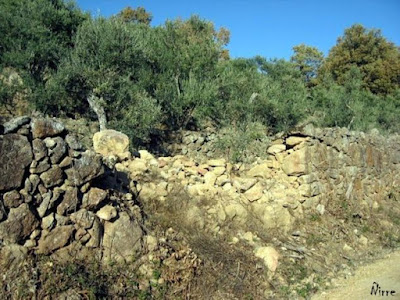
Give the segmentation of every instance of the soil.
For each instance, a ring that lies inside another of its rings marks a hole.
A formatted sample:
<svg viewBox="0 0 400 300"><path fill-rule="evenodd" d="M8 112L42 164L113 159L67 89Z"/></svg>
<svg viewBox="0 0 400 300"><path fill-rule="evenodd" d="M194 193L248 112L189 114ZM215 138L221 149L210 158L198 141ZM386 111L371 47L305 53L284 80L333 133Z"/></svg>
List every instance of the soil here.
<svg viewBox="0 0 400 300"><path fill-rule="evenodd" d="M400 299L400 250L389 254L385 257L371 264L360 267L355 273L355 275L345 279L341 279L336 282L337 288L315 295L310 299L315 300L324 300L347 299L359 300L380 298L389 299Z"/></svg>

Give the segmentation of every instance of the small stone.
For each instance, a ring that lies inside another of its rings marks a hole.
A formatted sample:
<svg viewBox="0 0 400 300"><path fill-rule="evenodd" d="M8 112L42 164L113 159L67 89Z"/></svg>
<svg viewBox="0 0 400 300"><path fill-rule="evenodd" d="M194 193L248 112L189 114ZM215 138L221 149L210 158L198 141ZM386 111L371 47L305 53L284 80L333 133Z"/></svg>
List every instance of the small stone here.
<svg viewBox="0 0 400 300"><path fill-rule="evenodd" d="M321 204L318 204L316 208L317 211L320 215L324 215L325 210L325 206Z"/></svg>
<svg viewBox="0 0 400 300"><path fill-rule="evenodd" d="M293 147L307 140L307 138L303 137L291 136L287 138L285 142L287 146L292 147Z"/></svg>
<svg viewBox="0 0 400 300"><path fill-rule="evenodd" d="M34 139L32 142L32 147L35 161L39 161L44 158L47 154L47 149L45 143L40 139Z"/></svg>
<svg viewBox="0 0 400 300"><path fill-rule="evenodd" d="M107 191L100 189L101 188L92 187L87 194L85 194L83 198L82 207L91 210L95 210L107 197Z"/></svg>
<svg viewBox="0 0 400 300"><path fill-rule="evenodd" d="M57 144L55 140L56 139L51 138L47 138L42 142L44 142L46 147L49 149L53 149L56 145Z"/></svg>
<svg viewBox="0 0 400 300"><path fill-rule="evenodd" d="M150 252L155 251L157 250L158 246L158 241L156 237L149 235L148 235L145 237L147 248Z"/></svg>
<svg viewBox="0 0 400 300"><path fill-rule="evenodd" d="M209 166L214 167L224 167L226 164L226 160L224 159L212 159L207 162Z"/></svg>
<svg viewBox="0 0 400 300"><path fill-rule="evenodd" d="M23 200L19 192L14 190L9 192L8 192L3 195L4 206L8 208L15 208L19 206L19 205L23 203Z"/></svg>
<svg viewBox="0 0 400 300"><path fill-rule="evenodd" d="M97 248L100 246L101 238L103 230L103 228L101 224L99 219L95 217L95 219L92 228L89 229L88 232L90 236L90 239L86 245L86 247Z"/></svg>
<svg viewBox="0 0 400 300"><path fill-rule="evenodd" d="M69 147L70 148L74 150L82 150L83 148L82 144L80 143L75 135L69 134L68 134L65 139L65 140Z"/></svg>
<svg viewBox="0 0 400 300"><path fill-rule="evenodd" d="M100 219L108 221L115 218L117 216L117 212L116 208L110 205L107 205L105 206L99 210L96 214Z"/></svg>
<svg viewBox="0 0 400 300"><path fill-rule="evenodd" d="M148 161L155 159L153 155L146 150L141 150L137 151L140 153L140 158L145 160Z"/></svg>
<svg viewBox="0 0 400 300"><path fill-rule="evenodd" d="M55 225L56 222L55 219L54 213L52 213L47 216L43 218L42 217L42 222L41 227L42 229L50 231Z"/></svg>
<svg viewBox="0 0 400 300"><path fill-rule="evenodd" d="M73 159L70 157L68 156L66 157L60 162L59 167L62 168L70 167L72 165Z"/></svg>
<svg viewBox="0 0 400 300"><path fill-rule="evenodd" d="M44 172L50 169L51 165L50 167L49 157L45 157L42 161L38 162L37 161L33 161L31 165L29 170L31 174L39 174Z"/></svg>
<svg viewBox="0 0 400 300"><path fill-rule="evenodd" d="M255 256L259 258L263 259L264 263L271 272L275 272L278 266L279 257L279 253L272 247L261 247L255 250Z"/></svg>
<svg viewBox="0 0 400 300"><path fill-rule="evenodd" d="M31 164L32 160L32 149L27 137L16 134L6 134L0 140L0 192L20 188L24 182L25 168Z"/></svg>
<svg viewBox="0 0 400 300"><path fill-rule="evenodd" d="M95 219L95 217L94 213L91 212L84 209L80 209L80 210L71 214L70 217L71 221L72 221L80 227L86 229L88 229L92 227Z"/></svg>
<svg viewBox="0 0 400 300"><path fill-rule="evenodd" d="M68 187L66 191L65 192L63 199L57 208L57 214L62 215L64 215L68 213L72 213L76 211L79 205L78 190L78 188L74 187Z"/></svg>

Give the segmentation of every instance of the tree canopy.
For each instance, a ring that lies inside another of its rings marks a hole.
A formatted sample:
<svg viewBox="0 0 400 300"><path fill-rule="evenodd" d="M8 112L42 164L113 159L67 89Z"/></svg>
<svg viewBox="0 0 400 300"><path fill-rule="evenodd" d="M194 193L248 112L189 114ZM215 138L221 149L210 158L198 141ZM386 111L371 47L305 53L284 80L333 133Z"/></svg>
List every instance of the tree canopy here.
<svg viewBox="0 0 400 300"><path fill-rule="evenodd" d="M323 75L327 73L331 74L336 81L340 84L345 84L345 74L354 66L358 67L361 71L363 75L363 82L365 88L375 94L388 94L400 87L400 51L395 45L382 36L381 31L376 29L367 29L360 24L356 24L345 30L344 35L338 38L336 45L331 49L327 58L321 69Z"/></svg>

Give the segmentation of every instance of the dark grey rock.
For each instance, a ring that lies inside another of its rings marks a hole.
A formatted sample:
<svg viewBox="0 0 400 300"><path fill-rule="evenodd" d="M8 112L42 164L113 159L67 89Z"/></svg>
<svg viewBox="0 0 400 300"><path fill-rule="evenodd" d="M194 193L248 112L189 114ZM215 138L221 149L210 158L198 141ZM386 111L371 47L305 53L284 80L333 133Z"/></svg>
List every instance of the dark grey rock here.
<svg viewBox="0 0 400 300"><path fill-rule="evenodd" d="M7 220L1 223L0 224L0 235L3 240L13 243L20 243L26 239L38 226L39 222L35 216L30 210L28 204L24 203L19 206L20 207L10 209Z"/></svg>
<svg viewBox="0 0 400 300"><path fill-rule="evenodd" d="M25 168L31 164L32 160L32 150L27 137L16 134L8 134L0 137L0 191L4 191L21 187L24 178Z"/></svg>
<svg viewBox="0 0 400 300"><path fill-rule="evenodd" d="M73 150L81 150L83 149L83 145L79 142L76 136L71 134L68 134L65 139L65 140L69 147L70 148Z"/></svg>
<svg viewBox="0 0 400 300"><path fill-rule="evenodd" d="M57 166L54 166L44 173L41 174L40 177L45 187L48 188L58 185L61 185L63 181L64 177L64 173L61 168Z"/></svg>
<svg viewBox="0 0 400 300"><path fill-rule="evenodd" d="M33 150L34 158L36 161L39 161L46 156L47 156L47 148L43 140L39 139L34 139L32 142L32 146Z"/></svg>
<svg viewBox="0 0 400 300"><path fill-rule="evenodd" d="M64 132L65 128L63 124L55 120L51 119L46 119L40 118L42 119L36 119L31 122L31 125L33 138L43 138L55 136L62 134Z"/></svg>
<svg viewBox="0 0 400 300"><path fill-rule="evenodd" d="M79 206L78 189L75 187L71 187L66 190L62 200L60 204L57 207L57 214L62 215L64 215L72 213L77 211Z"/></svg>
<svg viewBox="0 0 400 300"><path fill-rule="evenodd" d="M22 117L17 117L12 119L4 124L4 132L5 134L9 133L13 133L15 132L22 126L29 123L31 119L27 116L20 116Z"/></svg>
<svg viewBox="0 0 400 300"><path fill-rule="evenodd" d="M57 164L64 156L66 152L66 144L64 140L60 137L57 137L53 139L56 143L55 147L53 149L49 150L50 159L52 164Z"/></svg>
<svg viewBox="0 0 400 300"><path fill-rule="evenodd" d="M101 157L92 151L87 151L82 154L82 157L78 159L74 159L73 166L72 168L66 170L65 172L67 175L69 181L76 186L80 186L87 182L104 174L104 168L102 162Z"/></svg>

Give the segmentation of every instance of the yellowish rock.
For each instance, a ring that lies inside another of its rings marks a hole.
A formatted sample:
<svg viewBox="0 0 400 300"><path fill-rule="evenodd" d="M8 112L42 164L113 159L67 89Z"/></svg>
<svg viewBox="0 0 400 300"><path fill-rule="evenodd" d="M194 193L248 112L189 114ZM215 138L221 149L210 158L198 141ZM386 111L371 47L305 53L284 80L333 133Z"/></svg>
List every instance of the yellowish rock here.
<svg viewBox="0 0 400 300"><path fill-rule="evenodd" d="M129 140L128 136L120 132L110 129L95 133L93 137L93 145L95 152L103 155L104 156L117 155L115 156L122 155L129 151Z"/></svg>
<svg viewBox="0 0 400 300"><path fill-rule="evenodd" d="M278 266L278 264L280 256L278 252L272 247L260 247L255 250L255 256L262 259L267 267L271 272L275 272Z"/></svg>

